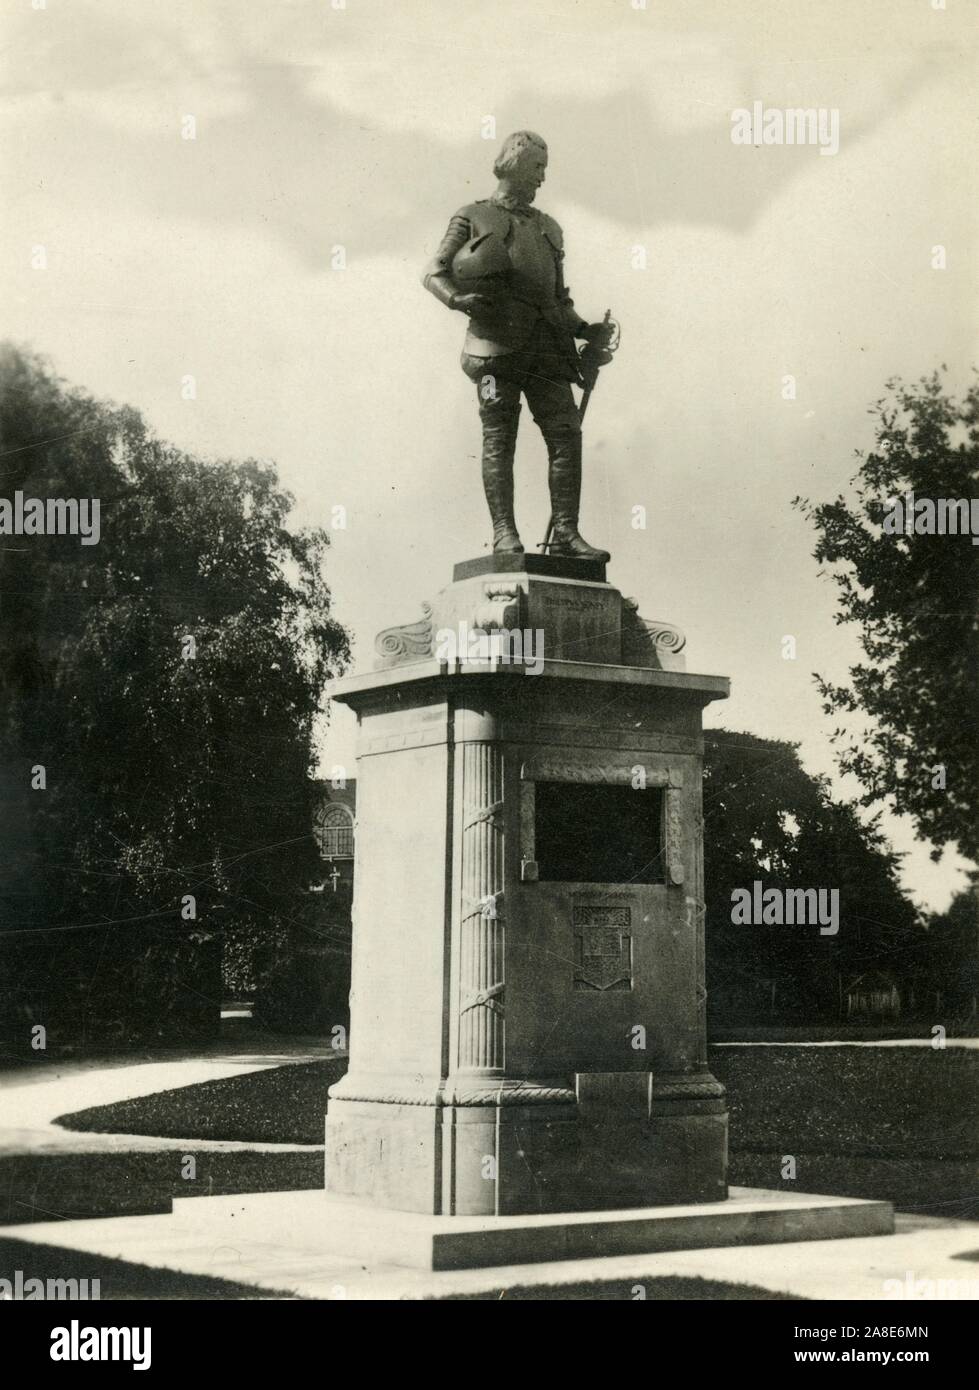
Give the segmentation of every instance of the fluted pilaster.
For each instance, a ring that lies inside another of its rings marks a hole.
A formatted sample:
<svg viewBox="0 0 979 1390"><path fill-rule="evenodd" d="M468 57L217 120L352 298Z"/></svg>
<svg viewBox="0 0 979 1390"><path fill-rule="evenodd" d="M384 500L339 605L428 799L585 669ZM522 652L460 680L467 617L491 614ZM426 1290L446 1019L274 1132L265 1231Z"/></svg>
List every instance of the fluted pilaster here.
<svg viewBox="0 0 979 1390"><path fill-rule="evenodd" d="M463 744L463 813L461 863L462 912L460 942L458 1070L501 1074L504 1063L504 896L503 765L501 745L494 741L476 741Z"/></svg>

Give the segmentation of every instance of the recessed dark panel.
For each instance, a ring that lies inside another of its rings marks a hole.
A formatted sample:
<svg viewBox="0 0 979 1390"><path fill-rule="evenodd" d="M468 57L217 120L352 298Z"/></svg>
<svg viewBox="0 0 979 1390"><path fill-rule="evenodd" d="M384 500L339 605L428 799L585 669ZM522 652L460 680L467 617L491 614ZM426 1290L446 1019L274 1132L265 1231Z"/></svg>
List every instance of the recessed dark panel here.
<svg viewBox="0 0 979 1390"><path fill-rule="evenodd" d="M616 785L552 782L535 782L535 853L541 881L583 882L607 884L664 883L664 859L662 841L663 791L658 788L633 789L630 785Z"/></svg>

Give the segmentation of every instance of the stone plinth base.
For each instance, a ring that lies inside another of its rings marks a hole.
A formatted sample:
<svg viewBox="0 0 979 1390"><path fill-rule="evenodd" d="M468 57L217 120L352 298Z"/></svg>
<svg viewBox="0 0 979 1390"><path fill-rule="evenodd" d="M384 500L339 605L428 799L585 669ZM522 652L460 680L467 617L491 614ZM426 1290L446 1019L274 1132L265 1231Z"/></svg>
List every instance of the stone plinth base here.
<svg viewBox="0 0 979 1390"><path fill-rule="evenodd" d="M790 1197L771 1190L734 1188L728 1201L693 1205L638 1208L623 1211L501 1217L438 1217L383 1209L351 1198L321 1193L285 1193L177 1200L175 1209L193 1211L195 1222L227 1240L232 1233L274 1222L283 1211L290 1212L307 1245L314 1232L325 1255L355 1260L371 1268L394 1265L433 1270L455 1270L693 1249L886 1235L894 1233L894 1212L890 1202L801 1194Z"/></svg>
<svg viewBox="0 0 979 1390"><path fill-rule="evenodd" d="M702 710L729 693L726 678L685 672L682 633L670 623L639 618L637 604L605 581L602 565L526 554L464 561L416 622L383 630L376 641L379 669L338 682L332 696L358 715L358 776L349 1071L330 1091L326 1133L326 1188L334 1196L425 1216L483 1218L719 1202L726 1196L726 1111L723 1088L708 1070L705 1033L702 760Z"/></svg>
<svg viewBox="0 0 979 1390"><path fill-rule="evenodd" d="M504 1105L403 1105L331 1097L326 1133L327 1187L331 1193L420 1214L508 1215L657 1206L662 1203L716 1202L726 1197L726 1117L723 1100L687 1101L671 1114L668 1102L658 1107L667 1113L649 1114L648 1102L633 1109L603 1105L602 1077L580 1077L578 1102L573 1091L555 1092L556 1103L519 1105L519 1088ZM625 1075L622 1079L648 1085L647 1077Z"/></svg>

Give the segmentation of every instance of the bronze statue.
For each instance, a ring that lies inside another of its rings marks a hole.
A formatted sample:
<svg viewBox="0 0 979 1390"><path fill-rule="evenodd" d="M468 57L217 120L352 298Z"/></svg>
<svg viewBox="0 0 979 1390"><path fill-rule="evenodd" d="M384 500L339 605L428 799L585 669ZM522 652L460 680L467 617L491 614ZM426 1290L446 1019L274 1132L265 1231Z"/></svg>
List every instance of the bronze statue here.
<svg viewBox="0 0 979 1390"><path fill-rule="evenodd" d="M483 437L482 479L493 525L493 552L523 553L514 518L513 464L522 392L547 445L552 518L545 544L553 555L607 562L609 554L588 544L578 532L582 448L581 415L570 386L594 386L594 375L584 377L575 339L585 339L591 363L609 359L610 323L587 323L578 315L563 279L563 234L556 220L530 206L545 176L548 149L541 136L522 130L507 137L493 168L499 184L492 197L464 206L453 216L436 256L424 272L423 283L443 304L467 314L470 320L461 360L463 371L476 385Z"/></svg>

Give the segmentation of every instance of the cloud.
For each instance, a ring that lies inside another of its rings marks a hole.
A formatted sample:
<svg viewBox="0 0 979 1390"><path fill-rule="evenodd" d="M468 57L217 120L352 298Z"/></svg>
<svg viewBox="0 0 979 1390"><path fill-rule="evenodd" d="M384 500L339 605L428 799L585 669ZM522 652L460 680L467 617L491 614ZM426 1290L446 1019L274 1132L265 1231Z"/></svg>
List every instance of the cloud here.
<svg viewBox="0 0 979 1390"><path fill-rule="evenodd" d="M337 535L329 566L339 610L360 636L360 660L369 665L375 631L418 616L420 603L448 579L451 562L487 545L475 403L457 364L464 323L425 294L417 278L456 206L491 191L494 142L478 138L481 116L493 113L499 134L529 125L550 139L552 160L540 203L566 226L569 282L589 318L611 306L623 324L623 349L599 387L586 424L585 533L614 551L613 578L646 612L686 628L691 666L732 674L735 697L712 716L775 737L804 738L813 765L826 765L825 725L809 671L842 677L853 647L832 623L832 592L817 579L808 531L788 505L793 492L832 497L854 470L853 450L868 443L866 407L895 370L914 377L944 357L961 370L974 329L973 212L960 154L970 139L968 92L955 57L931 47L957 20L924 11L876 50L865 43L877 20L790 1L756 20L739 7L605 4L476 7L348 0L348 7L142 0L50 3L46 12L24 11L7 52L8 92L2 160L6 198L0 268L7 324L82 386L140 407L160 433L192 451L274 457L304 521L328 523L331 503L348 506L350 529ZM730 110L759 98L772 105L840 105L842 152L830 160L807 148L741 149L730 144ZM525 411L518 454L518 516L530 545L541 536L548 510L543 446ZM936 240L949 245L949 271L933 273L927 252ZM786 664L778 651L782 634L796 634L803 657ZM352 755L352 721L338 713L342 762ZM649 532L629 529L635 502L649 507ZM30 269L30 247L47 243L49 271ZM347 246L348 272L329 271L331 246ZM798 401L781 399L783 374L798 376ZM648 250L647 272L632 270L633 243ZM181 117L196 116L197 140L181 140ZM198 380L194 403L179 394L185 373Z"/></svg>
<svg viewBox="0 0 979 1390"><path fill-rule="evenodd" d="M21 96L21 175L28 184L35 173L66 206L229 227L280 242L310 271L327 268L333 244L361 257L405 250L418 260L457 203L492 191L490 167L497 143L478 139L478 112L490 102L500 137L512 128L537 127L552 143L551 180L562 197L631 231L648 232L668 223L714 226L744 235L789 182L809 172L816 152L810 148L737 148L730 143L730 106L718 100L682 128L658 91L628 64L622 80L580 81L572 101L553 79L562 72L557 62L543 69L549 81L468 90L479 65L472 53L460 70L442 75L448 114L440 126L391 126L391 102L363 79L384 71L383 58L358 44L356 28L312 26L311 10L301 7L298 22L312 45L299 60L279 56L297 45L257 33L254 13L242 32L226 32L215 22L223 7L202 6L192 20L141 25L125 21L124 11L83 7L75 14L32 14L20 27L32 61L13 66L8 89ZM937 61L926 52L915 57L876 94L864 93L842 111L842 140L850 151L934 76ZM724 61L725 92L741 91L737 104L778 100L748 64ZM187 114L196 120L196 139L182 139L181 122ZM338 103L328 92L334 82L344 95Z"/></svg>

